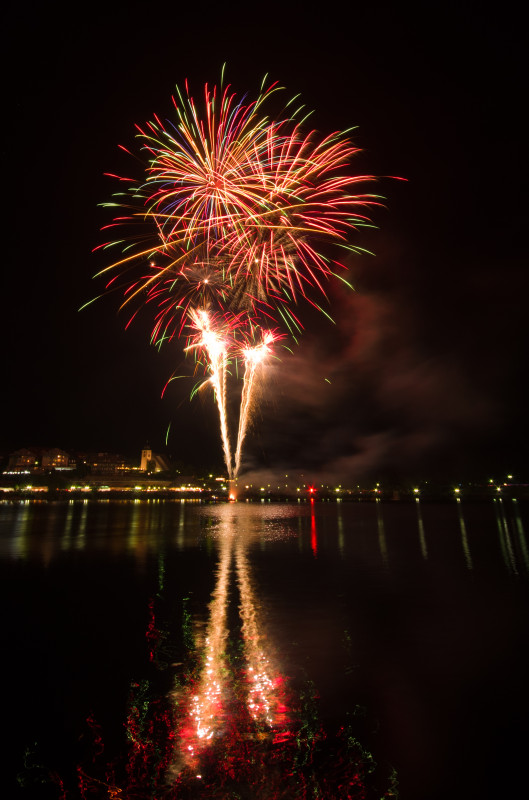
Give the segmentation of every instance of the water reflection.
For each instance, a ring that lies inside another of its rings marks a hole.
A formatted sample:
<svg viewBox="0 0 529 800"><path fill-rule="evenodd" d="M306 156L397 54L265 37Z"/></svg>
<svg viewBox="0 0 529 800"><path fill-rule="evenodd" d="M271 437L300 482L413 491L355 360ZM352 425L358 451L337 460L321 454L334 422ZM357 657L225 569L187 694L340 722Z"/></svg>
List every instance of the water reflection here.
<svg viewBox="0 0 529 800"><path fill-rule="evenodd" d="M272 663L263 632L258 603L251 578L248 549L252 539L262 536L263 529L250 532L238 530L228 506L217 531L219 552L216 583L209 609L209 617L202 648L202 667L195 677L189 698L182 697L182 692L176 692L174 698L177 708L187 707L187 714L181 728L171 772L174 778L186 770L199 774L203 773L202 758L218 737L232 736L230 718L235 716L245 729L248 735L274 733L284 729L287 717L282 690L283 680ZM235 674L229 662L228 643L228 616L230 581L233 566L239 592L240 642L241 657L237 659Z"/></svg>
<svg viewBox="0 0 529 800"><path fill-rule="evenodd" d="M460 498L457 498L457 507L460 526L462 547L465 559L466 565L469 570L473 570L473 564L468 539L466 527L462 511Z"/></svg>
<svg viewBox="0 0 529 800"><path fill-rule="evenodd" d="M382 509L382 505L378 497L376 500L377 522L378 536L378 540L381 556L385 566L387 567L389 562L388 559L388 551Z"/></svg>
<svg viewBox="0 0 529 800"><path fill-rule="evenodd" d="M80 797L169 798L173 800L195 797L216 798L354 798L361 800L396 797L396 774L377 768L369 751L360 744L354 720L346 718L336 731L327 729L319 718L317 688L308 680L292 680L282 674L280 662L267 626L265 608L252 571L251 549L278 534L278 523L270 516L225 506L211 510L208 537L215 542L217 553L215 582L205 620L189 615L187 601L183 605L183 638L189 647L182 663L172 664L176 682L175 689L164 695L157 692L154 680L133 682L126 725L129 746L125 766L117 761L111 764L102 762L101 730L93 719L88 722L96 754L78 769ZM167 649L172 627L158 616L156 609L169 582L163 557L158 562L158 595L150 601L146 636L150 661L160 669L167 669ZM311 545L316 534L315 509L310 507ZM282 509L282 535L292 535Z"/></svg>
<svg viewBox="0 0 529 800"><path fill-rule="evenodd" d="M344 525L341 505L340 502L337 506L337 518L338 540L338 544L339 552L343 558L344 552Z"/></svg>
<svg viewBox="0 0 529 800"><path fill-rule="evenodd" d="M89 502L85 499L82 505L82 511L77 531L76 541L75 545L78 550L84 550L86 543L86 530L87 526L88 510Z"/></svg>
<svg viewBox="0 0 529 800"><path fill-rule="evenodd" d="M416 498L417 520L418 522L419 538L421 553L424 560L428 560L428 553L423 520L420 506L420 502L419 498Z"/></svg>
<svg viewBox="0 0 529 800"><path fill-rule="evenodd" d="M317 555L318 545L317 538L316 521L314 503L314 498L312 497L310 498L311 510L311 548L313 553L316 558Z"/></svg>
<svg viewBox="0 0 529 800"><path fill-rule="evenodd" d="M521 553L525 568L529 573L529 552L522 521L520 514L517 500L515 498L513 501L514 517L516 529L519 539Z"/></svg>
<svg viewBox="0 0 529 800"><path fill-rule="evenodd" d="M47 567L53 559L68 553L99 550L105 553L110 549L116 556L132 554L140 565L144 565L149 554L158 551L164 544L168 530L166 526L168 517L171 522L170 532L177 549L184 549L195 536L196 531L189 527L189 515L186 522L185 507L191 508L198 505L198 501L161 501L156 499L124 501L112 501L107 498L95 500L85 498L81 500L74 499L64 502L50 502L39 500L25 500L16 504L4 503L0 531L0 557L7 555L14 559L28 560L37 559Z"/></svg>
<svg viewBox="0 0 529 800"><path fill-rule="evenodd" d="M157 800L189 798L395 798L397 778L381 765L395 758L406 797L434 798L436 781L460 742L476 741L475 750L488 747L481 717L476 731L459 712L481 696L480 670L485 662L493 673L506 651L505 668L493 686L501 701L488 709L491 735L506 728L504 713L521 719L520 697L524 698L526 617L514 602L523 592L504 590L524 586L528 561L522 502L498 498L495 504L374 503L322 503L203 505L171 501L31 503L0 507L0 550L13 616L20 610L20 643L42 637L41 645L17 660L22 679L6 683L18 704L13 716L24 729L17 748L39 741L32 798ZM38 695L51 697L46 715L31 696L34 663L49 663L49 684ZM430 760L430 790L408 793L418 759ZM41 790L42 762L56 786ZM505 741L516 746L518 729L512 727ZM32 758L27 758L23 780L31 780ZM50 746L43 756L42 733L43 727ZM511 685L513 695L501 695Z"/></svg>
<svg viewBox="0 0 529 800"><path fill-rule="evenodd" d="M495 513L499 536L501 550L504 562L508 570L517 576L518 574L515 551L504 507L502 498L494 502Z"/></svg>
<svg viewBox="0 0 529 800"><path fill-rule="evenodd" d="M11 553L14 558L23 558L27 556L28 548L28 530L31 513L30 501L27 500L22 502L18 507L15 519L11 541Z"/></svg>
<svg viewBox="0 0 529 800"><path fill-rule="evenodd" d="M3 505L0 534L0 556L23 561L37 559L46 567L56 558L67 554L110 550L115 557L132 556L142 570L148 569L148 561L165 547L183 552L190 546L196 547L205 526L216 527L221 506L205 506L194 500L167 501L158 499L121 501L83 499L60 503L32 500ZM314 558L320 557L323 540L327 549L330 544L327 532L322 540L322 530L327 531L328 519L340 556L350 558L361 541L362 530L369 531L369 548L376 548L379 563L387 570L391 568L385 516L393 526L393 508L377 499L374 504L360 505L338 503L324 506L311 498L308 502L288 505L258 504L238 504L237 520L252 519L252 537L265 552L275 516L282 521L290 519L290 533L297 536L299 552L311 551ZM492 504L492 516L505 570L516 577L523 570L529 573L529 547L517 500L497 498ZM471 545L477 534L475 521L469 528L468 513L475 510L456 498L457 526L453 526L452 533L458 535L461 556L468 570L472 571L479 567ZM424 561L431 560L429 541L435 534L437 522L429 507L416 497L414 514L420 552ZM211 552L215 546L212 539L206 538L205 545Z"/></svg>
<svg viewBox="0 0 529 800"><path fill-rule="evenodd" d="M65 522L63 536L61 542L61 550L68 551L71 547L72 536L72 532L74 516L74 501L69 501L68 506Z"/></svg>

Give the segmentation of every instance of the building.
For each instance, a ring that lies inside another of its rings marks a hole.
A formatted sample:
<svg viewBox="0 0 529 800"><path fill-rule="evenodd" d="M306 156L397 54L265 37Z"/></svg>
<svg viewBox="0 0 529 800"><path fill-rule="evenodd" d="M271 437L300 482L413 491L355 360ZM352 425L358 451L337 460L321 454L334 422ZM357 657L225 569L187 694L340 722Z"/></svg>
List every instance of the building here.
<svg viewBox="0 0 529 800"><path fill-rule="evenodd" d="M17 474L42 473L46 471L75 469L75 459L72 460L68 453L58 448L45 449L39 447L35 448L24 448L14 451L9 457L7 468L3 474Z"/></svg>
<svg viewBox="0 0 529 800"><path fill-rule="evenodd" d="M53 448L43 452L41 464L44 469L68 469L70 460L69 454L58 448Z"/></svg>
<svg viewBox="0 0 529 800"><path fill-rule="evenodd" d="M34 471L39 465L39 453L34 449L22 448L10 454L6 473L24 473Z"/></svg>
<svg viewBox="0 0 529 800"><path fill-rule="evenodd" d="M131 469L131 465L128 459L118 454L103 452L84 454L81 462L86 465L92 474L100 474L107 475L118 474Z"/></svg>
<svg viewBox="0 0 529 800"><path fill-rule="evenodd" d="M146 445L141 452L140 470L147 472L164 472L170 469L170 465L168 459L164 456L153 452L149 445Z"/></svg>
<svg viewBox="0 0 529 800"><path fill-rule="evenodd" d="M152 462L153 456L152 449L147 445L141 450L141 454L140 471L147 471L149 467L149 462Z"/></svg>

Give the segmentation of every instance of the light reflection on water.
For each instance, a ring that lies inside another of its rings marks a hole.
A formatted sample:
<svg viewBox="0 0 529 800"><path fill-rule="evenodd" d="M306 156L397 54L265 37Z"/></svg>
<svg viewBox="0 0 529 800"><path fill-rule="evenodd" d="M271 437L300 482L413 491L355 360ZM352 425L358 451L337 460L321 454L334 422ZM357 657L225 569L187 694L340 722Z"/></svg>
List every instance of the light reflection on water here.
<svg viewBox="0 0 529 800"><path fill-rule="evenodd" d="M424 559L427 560L428 556L427 544L426 539L420 504L420 501L416 498L417 518L421 553Z"/></svg>
<svg viewBox="0 0 529 800"><path fill-rule="evenodd" d="M273 664L260 618L259 603L254 590L247 550L251 542L267 533L262 518L252 515L242 512L240 516L229 506L222 506L216 512L217 524L213 531L218 547L218 561L215 587L212 596L206 630L199 644L202 654L202 666L189 692L179 690L172 695L178 717L178 706L186 708L175 750L175 758L169 771L173 779L179 779L185 769L196 775L204 771L199 758L212 744L213 739L226 735L231 715L241 720L241 711L233 708L236 686L241 696L238 701L245 706L246 715L256 724L255 731L277 734L287 728L286 708L282 691L283 678ZM240 632L242 649L241 662L237 669L238 675L231 674L228 665L228 611L231 574L234 569L239 595ZM241 516L247 524L241 528Z"/></svg>
<svg viewBox="0 0 529 800"><path fill-rule="evenodd" d="M457 503L458 515L460 526L462 546L465 557L466 564L469 570L473 570L473 565L472 558L469 545L466 527L461 507L461 502L459 498L457 498Z"/></svg>
<svg viewBox="0 0 529 800"><path fill-rule="evenodd" d="M517 675L528 655L516 650L520 635L511 617L516 612L517 588L527 585L529 562L521 505L509 499L474 507L460 501L439 507L417 501L411 504L275 503L204 504L163 500L0 504L0 565L15 566L22 580L25 566L52 572L60 602L66 606L75 598L65 576L74 569L78 580L110 582L117 598L131 589L128 576L133 574L145 611L128 620L135 629L144 624L143 645L121 669L131 688L126 710L107 697L105 706L126 726L127 741L104 747L106 732L87 705L83 713L93 740L92 752L67 765L63 764L65 797L183 798L188 797L396 798L398 780L408 790L402 800L436 797L433 787L449 783L437 772L453 768L446 760L450 739L458 737L434 699L422 685L422 668L436 685L472 700L475 680L484 663L501 671L495 692L507 691L506 673ZM119 649L131 650L126 634L117 627L105 646L89 631L103 611L98 605L81 637L81 656L111 673ZM48 777L60 798L61 769L48 767ZM472 796L469 776L460 794L452 790L450 798ZM53 612L66 613L58 603ZM85 702L80 691L77 707Z"/></svg>
<svg viewBox="0 0 529 800"><path fill-rule="evenodd" d="M314 500L295 504L240 504L236 506L206 505L196 501L135 500L131 501L89 500L85 499L59 503L47 503L42 500L0 503L0 557L27 560L35 559L47 566L60 555L74 551L112 551L114 555L129 553L144 565L149 554L166 545L181 551L198 545L207 525L224 513L221 509L232 508L231 517L241 527L251 521L252 535L263 551L274 538L297 537L299 553L309 546L315 559L321 546L317 517L325 509L325 518L332 514L336 548L342 557L365 541L366 529L375 530L380 568L391 569L394 532L388 537L385 518L389 516L392 525L393 507L378 500L371 504L315 504ZM489 521L494 514L497 543L506 571L515 575L529 572L529 550L518 501L498 499L487 506ZM461 553L468 571L475 568L471 542L481 535L478 528L468 531L465 506L457 497L449 520L446 506L442 506L447 540L459 532ZM422 504L417 497L415 522L419 551L424 562L431 557L427 537L440 535L438 520L432 532L432 507ZM407 527L410 532L414 524L408 513ZM425 525L424 508L430 520ZM347 512L347 525L343 522Z"/></svg>

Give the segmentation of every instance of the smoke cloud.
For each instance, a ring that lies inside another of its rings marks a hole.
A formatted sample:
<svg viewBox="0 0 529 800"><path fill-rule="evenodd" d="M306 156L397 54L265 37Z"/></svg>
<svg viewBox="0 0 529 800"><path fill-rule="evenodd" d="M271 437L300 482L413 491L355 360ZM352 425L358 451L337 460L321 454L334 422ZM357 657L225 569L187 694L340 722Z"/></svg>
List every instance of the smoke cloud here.
<svg viewBox="0 0 529 800"><path fill-rule="evenodd" d="M444 465L446 454L451 453L451 465L458 467L459 455L493 427L496 414L496 401L477 384L468 368L468 353L463 345L459 350L424 344L422 338L424 322L411 297L395 291L390 295L375 291L351 293L332 303L337 326L306 331L298 348L267 367L254 419L254 430L248 441L247 456L248 480L257 467L256 481L273 475L260 470L267 464L282 471L303 473L322 480L353 479L385 470L403 472Z"/></svg>

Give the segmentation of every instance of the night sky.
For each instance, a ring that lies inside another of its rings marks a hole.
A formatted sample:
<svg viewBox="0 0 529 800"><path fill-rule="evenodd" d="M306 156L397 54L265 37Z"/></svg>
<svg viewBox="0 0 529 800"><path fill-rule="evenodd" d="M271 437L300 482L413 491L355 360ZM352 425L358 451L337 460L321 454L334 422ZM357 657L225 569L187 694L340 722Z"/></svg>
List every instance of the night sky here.
<svg viewBox="0 0 529 800"><path fill-rule="evenodd" d="M526 218L524 168L526 161L526 69L525 26L514 4L502 3L490 15L483 4L424 4L419 12L406 3L323 3L318 15L305 4L188 4L114 3L81 3L66 14L58 4L20 4L8 13L3 58L5 246L2 324L4 391L0 454L31 445L137 454L146 441L163 452L170 422L167 452L188 465L221 464L221 449L212 397L189 400L193 379L172 382L162 401L160 394L171 372L192 374L177 343L159 351L149 345L151 314L141 314L127 331L114 294L79 313L77 309L103 289L92 277L106 262L91 252L103 240L99 229L111 216L96 204L109 200L116 184L102 174L124 168L118 144L133 145L134 123L171 114L171 93L187 78L198 96L205 81L217 82L223 64L236 93L255 96L265 73L286 87L286 97L299 93L312 114L311 125L323 133L358 125L353 141L363 150L352 167L356 172L407 178L406 182L381 177L376 189L387 201L371 215L379 230L359 232L355 243L377 253L350 260L355 294L329 287L335 326L305 306L298 308L306 329L297 349L270 368L246 447L246 469L293 469L316 475L443 474L452 477L512 472L529 479L526 457L528 428Z"/></svg>

